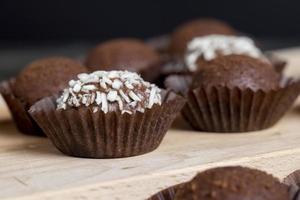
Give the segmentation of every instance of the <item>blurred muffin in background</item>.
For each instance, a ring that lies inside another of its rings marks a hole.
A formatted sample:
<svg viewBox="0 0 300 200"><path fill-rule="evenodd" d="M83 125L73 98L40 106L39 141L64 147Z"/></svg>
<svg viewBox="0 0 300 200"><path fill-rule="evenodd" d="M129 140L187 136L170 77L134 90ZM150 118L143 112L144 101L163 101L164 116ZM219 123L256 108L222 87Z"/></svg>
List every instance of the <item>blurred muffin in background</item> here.
<svg viewBox="0 0 300 200"><path fill-rule="evenodd" d="M18 129L23 133L37 135L44 135L42 131L32 119L27 112L31 105L32 105L37 101L45 97L55 95L68 86L68 80L76 77L78 73L86 72L88 70L75 60L63 57L51 57L35 60L24 68L16 77L6 81L3 81L0 85L0 91L4 98L11 112Z"/></svg>
<svg viewBox="0 0 300 200"><path fill-rule="evenodd" d="M214 34L227 35L237 35L237 34L236 30L225 22L215 19L206 18L202 18L185 23L177 27L171 36L170 44L169 48L170 52L173 56L183 56L185 53L188 42L192 40L193 38L198 37Z"/></svg>
<svg viewBox="0 0 300 200"><path fill-rule="evenodd" d="M193 38L191 41L187 43L186 51L182 57L171 57L169 62L164 67L162 71L164 74L185 73L193 73L208 65L216 59L223 56L234 55L242 55L254 58L266 63L272 65L275 70L280 73L282 72L286 64L284 61L272 54L266 54L260 49L256 46L255 42L251 38L244 36L232 36L226 35L212 34Z"/></svg>
<svg viewBox="0 0 300 200"><path fill-rule="evenodd" d="M17 97L18 97L31 106L37 101L45 97L50 96L57 94L65 88L68 84L68 80L75 78L77 74L82 73L87 71L87 69L75 60L69 58L59 57L51 57L37 60L31 63L22 70L16 78L16 81L13 89Z"/></svg>
<svg viewBox="0 0 300 200"><path fill-rule="evenodd" d="M161 63L160 55L150 46L141 40L132 38L122 38L118 39L115 39L101 43L89 52L86 59L86 64L88 68L92 71L101 70L126 70L136 72L141 75L144 79L148 81L152 81L156 79L160 73Z"/></svg>
<svg viewBox="0 0 300 200"><path fill-rule="evenodd" d="M230 55L243 55L258 59L259 59L265 62L269 62L260 49L256 46L254 41L250 38L243 36L230 36L214 34L213 35L209 35L201 37L196 37L187 44L187 48L184 57L184 62L186 66L188 71L197 71L210 62L219 57Z"/></svg>

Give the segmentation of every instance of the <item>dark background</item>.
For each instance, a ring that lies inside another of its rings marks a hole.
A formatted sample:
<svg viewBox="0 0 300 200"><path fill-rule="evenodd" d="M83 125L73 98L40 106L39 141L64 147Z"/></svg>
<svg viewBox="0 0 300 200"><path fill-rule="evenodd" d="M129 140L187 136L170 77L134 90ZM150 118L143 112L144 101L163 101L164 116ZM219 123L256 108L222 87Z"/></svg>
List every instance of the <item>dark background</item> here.
<svg viewBox="0 0 300 200"><path fill-rule="evenodd" d="M215 17L226 21L238 29L259 39L267 49L300 45L300 0L275 0L245 1L241 0L229 1L214 0L156 1L131 1L127 0L111 1L75 0L71 1L57 0L48 1L42 0L26 0L22 1L12 0L0 0L0 78L11 76L20 68L35 58L54 55L63 55L77 57L83 56L88 49L98 42L107 39L117 37L135 37L148 38L170 32L177 25L188 20L199 17Z"/></svg>

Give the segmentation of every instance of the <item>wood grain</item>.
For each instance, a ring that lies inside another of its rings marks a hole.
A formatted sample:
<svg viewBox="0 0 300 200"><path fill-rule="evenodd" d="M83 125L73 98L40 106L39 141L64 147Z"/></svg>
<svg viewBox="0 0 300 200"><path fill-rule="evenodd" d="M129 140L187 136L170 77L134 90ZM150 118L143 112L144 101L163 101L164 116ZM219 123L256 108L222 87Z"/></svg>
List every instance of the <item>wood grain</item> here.
<svg viewBox="0 0 300 200"><path fill-rule="evenodd" d="M234 134L201 133L192 131L179 119L176 124L180 124L181 130L177 129L170 130L160 147L155 151L146 155L123 159L114 159L98 160L67 157L58 152L46 138L42 138L23 135L17 132L12 122L8 122L9 115L4 105L0 103L0 119L6 121L0 123L0 199L96 199L144 199L156 192L168 186L188 180L198 172L211 167L229 165L242 165L254 167L265 170L281 178L300 168L300 113L300 101L276 126L268 130L250 133ZM277 52L290 60L291 66L286 72L295 76L300 74L300 70L297 66L300 62L300 50L290 50Z"/></svg>

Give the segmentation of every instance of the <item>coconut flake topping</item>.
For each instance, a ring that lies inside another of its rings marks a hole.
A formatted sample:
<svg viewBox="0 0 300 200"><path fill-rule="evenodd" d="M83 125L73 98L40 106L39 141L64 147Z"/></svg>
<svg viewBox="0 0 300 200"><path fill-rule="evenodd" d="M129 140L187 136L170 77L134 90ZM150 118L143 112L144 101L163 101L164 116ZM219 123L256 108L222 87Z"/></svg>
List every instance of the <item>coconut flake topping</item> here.
<svg viewBox="0 0 300 200"><path fill-rule="evenodd" d="M224 55L229 55L233 54L242 55L246 55L251 57L258 58L263 57L262 53L255 45L254 41L247 37L230 36L222 35L207 35L209 36L197 37L195 38L188 43L187 50L185 57L185 62L187 66L190 71L196 71L197 67L196 63L199 57L202 57L204 60L209 61L217 57L219 54Z"/></svg>
<svg viewBox="0 0 300 200"><path fill-rule="evenodd" d="M83 73L78 75L78 80L73 80L69 81L69 88L65 89L62 94L57 100L57 109L61 109L65 110L70 107L77 107L84 106L92 108L93 112L102 111L105 113L118 110L122 113L126 113L133 114L135 111L144 112L146 108L151 108L155 104L161 105L161 100L160 89L155 85L145 81L136 73L125 71L97 71L90 74Z"/></svg>

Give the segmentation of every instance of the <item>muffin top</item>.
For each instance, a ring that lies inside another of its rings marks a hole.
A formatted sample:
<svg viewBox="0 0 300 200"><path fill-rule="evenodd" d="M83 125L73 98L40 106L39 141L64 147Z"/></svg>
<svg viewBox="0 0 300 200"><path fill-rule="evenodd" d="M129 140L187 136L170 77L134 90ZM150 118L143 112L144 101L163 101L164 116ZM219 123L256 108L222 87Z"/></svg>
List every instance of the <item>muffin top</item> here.
<svg viewBox="0 0 300 200"><path fill-rule="evenodd" d="M222 167L208 170L198 174L195 178L181 187L176 194L175 200L286 200L289 198L288 193L288 188L278 180L272 176L262 171L257 170L244 167Z"/></svg>
<svg viewBox="0 0 300 200"><path fill-rule="evenodd" d="M232 36L220 35L207 35L209 36L197 37L195 38L188 43L186 52L185 57L185 61L186 65L190 71L195 71L199 69L201 60L206 61L210 61L214 59L219 56L229 55L233 54L240 55L246 55L255 58L260 58L266 60L263 55L260 49L257 48L253 40L247 37Z"/></svg>
<svg viewBox="0 0 300 200"><path fill-rule="evenodd" d="M16 81L14 87L14 92L16 96L20 98L28 104L33 105L37 101L45 97L50 96L56 94L60 91L67 86L69 80L73 78L78 74L88 70L78 62L72 59L61 57L51 57L37 60L33 62L26 66L24 70L20 72L16 78Z"/></svg>
<svg viewBox="0 0 300 200"><path fill-rule="evenodd" d="M171 40L170 46L170 50L173 55L180 56L184 56L188 42L192 40L193 38L203 36L214 34L229 35L236 35L236 31L230 26L224 22L214 19L210 19L206 18L208 19L200 19L189 22L182 25L177 28L176 29L172 35Z"/></svg>
<svg viewBox="0 0 300 200"><path fill-rule="evenodd" d="M155 85L145 81L136 73L125 71L96 71L89 74L84 73L78 75L78 80L71 80L69 83L69 88L65 89L62 95L57 100L57 109L61 109L65 110L71 108L86 107L90 108L94 112L102 111L105 113L115 111L119 111L123 114L125 113L132 114L138 111L143 113L147 108L151 109L154 104L161 105L161 98L160 89Z"/></svg>
<svg viewBox="0 0 300 200"><path fill-rule="evenodd" d="M248 56L240 55L231 55L227 56L222 56L215 59L203 66L199 71L195 73L192 84L192 88L196 88L202 86L208 87L221 86L225 86L231 88L237 87L241 89L245 89L249 88L255 91L260 90L268 91L269 90L278 88L280 83L280 75L277 73L272 65L266 62Z"/></svg>
<svg viewBox="0 0 300 200"><path fill-rule="evenodd" d="M141 73L146 70L156 65L160 62L160 57L156 51L141 40L127 38L129 39L116 39L105 42L100 44L93 49L88 55L86 61L87 66L93 71L98 70L127 70L136 72Z"/></svg>

